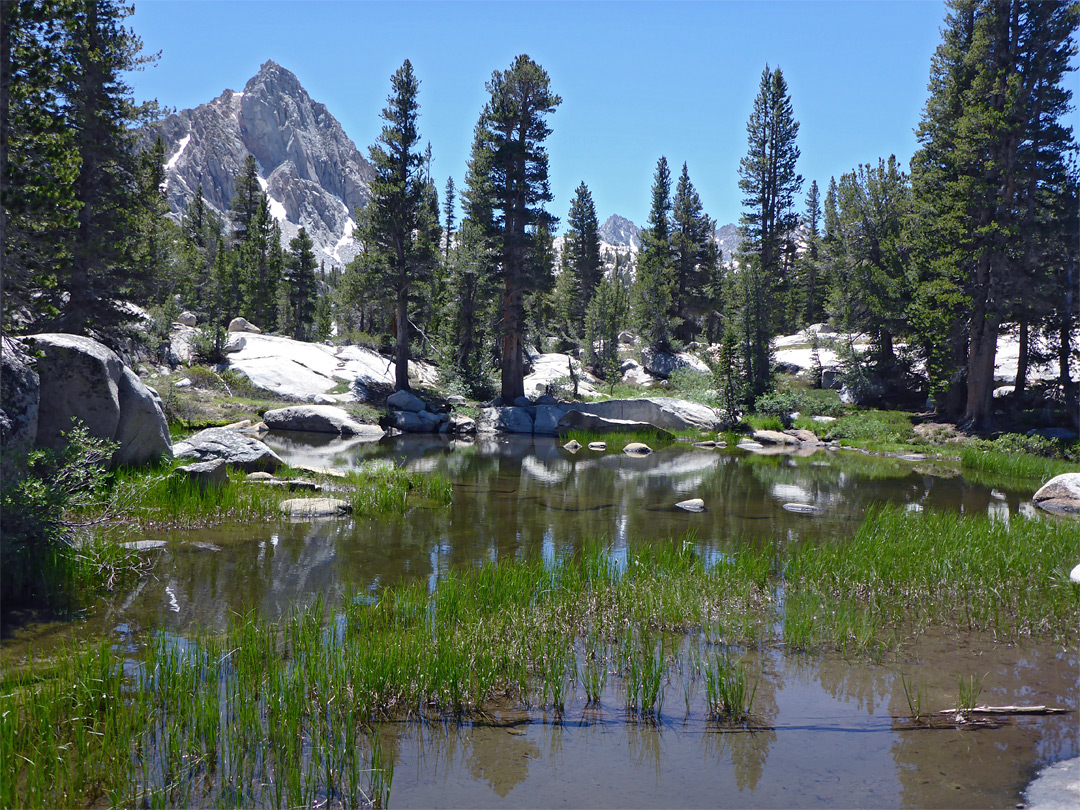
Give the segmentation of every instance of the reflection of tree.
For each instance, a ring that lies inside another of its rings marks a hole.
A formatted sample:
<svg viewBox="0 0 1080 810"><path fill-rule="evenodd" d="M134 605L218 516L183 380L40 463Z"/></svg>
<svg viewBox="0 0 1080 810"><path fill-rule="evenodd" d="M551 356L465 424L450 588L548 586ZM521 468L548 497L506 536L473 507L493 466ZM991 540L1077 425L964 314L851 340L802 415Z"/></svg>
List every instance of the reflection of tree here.
<svg viewBox="0 0 1080 810"><path fill-rule="evenodd" d="M661 781L662 774L661 759L662 752L661 727L658 723L648 718L634 719L629 719L626 726L629 751L631 759L637 767L642 768L651 765L654 771L657 784Z"/></svg>
<svg viewBox="0 0 1080 810"><path fill-rule="evenodd" d="M847 702L855 701L859 711L865 710L868 715L873 715L876 703L883 698L888 699L895 688L896 675L884 667L868 664L853 666L851 662L830 657L806 659L800 661L799 670L806 670L807 677L816 677L824 691L837 700Z"/></svg>
<svg viewBox="0 0 1080 810"><path fill-rule="evenodd" d="M475 779L484 779L498 796L505 798L511 790L527 778L531 761L540 757L540 747L521 733L519 728L476 727L464 734L469 750L466 761L470 772Z"/></svg>
<svg viewBox="0 0 1080 810"><path fill-rule="evenodd" d="M710 725L704 735L704 744L707 755L719 762L730 757L738 789L742 791L755 789L762 775L771 745L776 742L776 732L770 729L764 730L756 730L725 729Z"/></svg>

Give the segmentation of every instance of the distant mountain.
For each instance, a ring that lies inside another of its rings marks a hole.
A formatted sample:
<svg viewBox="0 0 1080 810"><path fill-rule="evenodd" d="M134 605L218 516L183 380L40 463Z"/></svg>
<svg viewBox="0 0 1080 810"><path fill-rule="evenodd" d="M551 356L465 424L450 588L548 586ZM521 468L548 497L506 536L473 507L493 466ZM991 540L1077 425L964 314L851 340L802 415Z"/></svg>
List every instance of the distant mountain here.
<svg viewBox="0 0 1080 810"><path fill-rule="evenodd" d="M733 222L719 227L714 232L716 240L722 251L722 261L729 262L733 260L735 252L739 249L742 240L738 232L738 228Z"/></svg>
<svg viewBox="0 0 1080 810"><path fill-rule="evenodd" d="M598 232L601 242L614 246L621 246L630 247L634 252L641 248L641 229L629 220L617 214L613 214L599 227Z"/></svg>
<svg viewBox="0 0 1080 810"><path fill-rule="evenodd" d="M271 212L281 224L284 245L304 226L315 245L317 259L332 265L345 265L356 252L351 239L354 211L367 203L374 170L323 103L313 101L294 74L272 61L265 62L240 93L227 89L217 98L194 109L180 111L149 127L143 137L148 139L160 134L165 141L167 196L172 215L179 217L201 184L204 198L218 213L227 214L234 192L234 180L249 153L258 161L260 182L270 201Z"/></svg>

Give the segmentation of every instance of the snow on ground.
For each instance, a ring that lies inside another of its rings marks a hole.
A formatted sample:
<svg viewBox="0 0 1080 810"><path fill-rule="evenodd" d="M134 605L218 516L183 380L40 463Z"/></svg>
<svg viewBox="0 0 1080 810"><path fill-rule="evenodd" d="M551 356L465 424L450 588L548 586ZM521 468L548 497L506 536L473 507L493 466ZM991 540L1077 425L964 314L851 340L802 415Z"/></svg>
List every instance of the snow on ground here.
<svg viewBox="0 0 1080 810"><path fill-rule="evenodd" d="M173 169L176 165L191 139L190 133L182 138L179 143L177 152L172 156L170 158L165 165L166 171Z"/></svg>
<svg viewBox="0 0 1080 810"><path fill-rule="evenodd" d="M337 243L332 252L329 251L331 256L339 262L344 263L344 258L343 260L339 252L352 241L352 235L357 223L350 216L346 223L342 236Z"/></svg>
<svg viewBox="0 0 1080 810"><path fill-rule="evenodd" d="M268 181L261 176L256 176L261 189L267 197L268 205L271 216L276 220L280 222L285 222L287 218L286 210L283 204L278 201L268 193Z"/></svg>

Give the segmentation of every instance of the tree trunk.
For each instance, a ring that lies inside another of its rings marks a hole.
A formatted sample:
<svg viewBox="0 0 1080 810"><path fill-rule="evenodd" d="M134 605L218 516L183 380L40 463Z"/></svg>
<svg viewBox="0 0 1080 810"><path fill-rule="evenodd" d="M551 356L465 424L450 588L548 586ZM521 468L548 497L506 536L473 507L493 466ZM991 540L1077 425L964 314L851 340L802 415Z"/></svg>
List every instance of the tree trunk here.
<svg viewBox="0 0 1080 810"><path fill-rule="evenodd" d="M1019 341L1017 371L1014 383L1014 394L1018 396L1023 393L1026 387L1026 379L1028 366L1029 352L1029 326L1027 318L1021 318L1019 325Z"/></svg>
<svg viewBox="0 0 1080 810"><path fill-rule="evenodd" d="M396 310L395 380L395 390L409 390L408 368L409 358L407 303L408 299L408 289L407 285L401 285L397 293Z"/></svg>
<svg viewBox="0 0 1080 810"><path fill-rule="evenodd" d="M1071 335L1074 323L1074 314L1077 304L1077 295L1078 269L1073 261L1065 272L1066 288L1064 305L1060 308L1058 353L1059 371L1059 382L1062 388L1066 414L1072 421L1074 427L1080 430L1080 402L1078 402L1078 384L1071 378L1069 365L1072 353Z"/></svg>
<svg viewBox="0 0 1080 810"><path fill-rule="evenodd" d="M979 430L991 429L993 421L992 397L994 382L994 371L998 330L997 316L985 313L985 303L978 302L972 316L971 333L969 339L967 373L967 402L964 420L969 428Z"/></svg>
<svg viewBox="0 0 1080 810"><path fill-rule="evenodd" d="M501 351L501 394L504 404L511 404L516 398L524 395L522 339L523 292L507 277L503 295L503 329Z"/></svg>

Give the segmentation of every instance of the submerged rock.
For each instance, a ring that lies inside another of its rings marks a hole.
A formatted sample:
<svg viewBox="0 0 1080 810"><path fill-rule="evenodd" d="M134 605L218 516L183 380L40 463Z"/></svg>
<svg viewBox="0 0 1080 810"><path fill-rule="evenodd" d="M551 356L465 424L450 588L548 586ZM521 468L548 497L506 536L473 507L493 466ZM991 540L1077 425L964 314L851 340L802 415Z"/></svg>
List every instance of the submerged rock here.
<svg viewBox="0 0 1080 810"><path fill-rule="evenodd" d="M328 498L299 498L286 500L280 504L280 508L283 513L291 517L328 517L344 515L352 511L351 505L344 500Z"/></svg>
<svg viewBox="0 0 1080 810"><path fill-rule="evenodd" d="M1031 499L1035 505L1047 511L1064 514L1080 514L1080 473L1066 473L1053 478L1042 486Z"/></svg>
<svg viewBox="0 0 1080 810"><path fill-rule="evenodd" d="M699 498L685 500L677 503L675 506L689 512L705 512L705 505L703 500Z"/></svg>
<svg viewBox="0 0 1080 810"><path fill-rule="evenodd" d="M623 450L625 454L633 456L643 456L651 454L653 451L648 445L638 442L633 442L626 445Z"/></svg>
<svg viewBox="0 0 1080 810"><path fill-rule="evenodd" d="M607 447L606 442L600 441L595 441L588 444L588 449L594 451L606 451Z"/></svg>
<svg viewBox="0 0 1080 810"><path fill-rule="evenodd" d="M786 503L781 506L786 511L798 514L813 515L821 514L823 510L820 508L809 504L797 503Z"/></svg>

